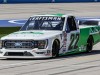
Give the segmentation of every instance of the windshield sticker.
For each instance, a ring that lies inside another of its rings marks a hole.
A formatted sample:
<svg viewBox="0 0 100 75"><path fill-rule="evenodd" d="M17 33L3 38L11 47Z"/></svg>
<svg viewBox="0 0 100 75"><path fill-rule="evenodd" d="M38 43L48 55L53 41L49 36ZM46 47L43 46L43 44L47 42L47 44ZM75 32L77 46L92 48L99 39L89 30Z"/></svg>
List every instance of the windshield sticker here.
<svg viewBox="0 0 100 75"><path fill-rule="evenodd" d="M61 17L45 17L38 16L34 17L31 17L30 20L59 20L57 21L61 20Z"/></svg>

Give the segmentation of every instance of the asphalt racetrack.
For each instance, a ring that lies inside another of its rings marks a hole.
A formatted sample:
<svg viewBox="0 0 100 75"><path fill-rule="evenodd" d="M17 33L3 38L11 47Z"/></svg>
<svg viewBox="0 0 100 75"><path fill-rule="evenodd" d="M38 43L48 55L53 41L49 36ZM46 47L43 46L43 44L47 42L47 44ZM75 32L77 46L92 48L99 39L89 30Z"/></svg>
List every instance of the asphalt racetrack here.
<svg viewBox="0 0 100 75"><path fill-rule="evenodd" d="M100 75L100 42L93 47L93 52L89 53L73 54L75 55L64 56L53 59L21 59L11 59L9 60L0 58L0 75ZM58 4L60 3L54 3L56 4L50 3L52 4L0 4L0 18L1 20L8 19L26 19L30 17L31 15L38 14L53 14L57 13L74 14L75 16L82 17L100 17L100 3L64 3Z"/></svg>

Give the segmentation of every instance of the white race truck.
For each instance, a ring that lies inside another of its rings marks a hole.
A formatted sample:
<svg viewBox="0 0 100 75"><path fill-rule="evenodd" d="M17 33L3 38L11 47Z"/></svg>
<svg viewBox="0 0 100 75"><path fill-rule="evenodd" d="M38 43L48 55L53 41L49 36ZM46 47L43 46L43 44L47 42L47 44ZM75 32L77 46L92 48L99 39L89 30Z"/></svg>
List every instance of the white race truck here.
<svg viewBox="0 0 100 75"><path fill-rule="evenodd" d="M76 21L75 17L72 15L66 15L56 14L54 15L35 15L29 18L28 20L22 28L18 31L10 34L1 38L0 43L0 57L5 58L44 58L55 57L63 55L78 53L83 52L91 52L92 50L93 44L96 44L100 39L100 27L96 25L97 26L91 26L81 25L80 28Z"/></svg>

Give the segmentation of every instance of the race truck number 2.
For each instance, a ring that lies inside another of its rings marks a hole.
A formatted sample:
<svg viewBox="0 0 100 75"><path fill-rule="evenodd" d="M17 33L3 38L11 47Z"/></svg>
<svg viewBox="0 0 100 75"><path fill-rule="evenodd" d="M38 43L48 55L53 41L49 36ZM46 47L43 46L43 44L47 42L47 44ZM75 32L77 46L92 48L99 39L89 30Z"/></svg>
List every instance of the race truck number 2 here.
<svg viewBox="0 0 100 75"><path fill-rule="evenodd" d="M71 34L70 39L70 43L68 49L68 50L77 49L78 47L77 42L78 44L79 38L79 34Z"/></svg>

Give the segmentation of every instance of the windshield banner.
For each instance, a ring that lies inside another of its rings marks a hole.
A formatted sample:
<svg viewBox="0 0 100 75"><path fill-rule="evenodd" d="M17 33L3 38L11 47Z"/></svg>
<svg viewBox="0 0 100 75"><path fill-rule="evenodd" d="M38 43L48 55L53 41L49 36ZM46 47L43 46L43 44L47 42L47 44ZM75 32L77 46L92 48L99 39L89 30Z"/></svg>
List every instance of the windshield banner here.
<svg viewBox="0 0 100 75"><path fill-rule="evenodd" d="M45 17L37 16L35 17L31 17L30 20L54 20L52 21L56 20L60 21L61 19L61 17L53 17L49 16L51 17L43 16Z"/></svg>

